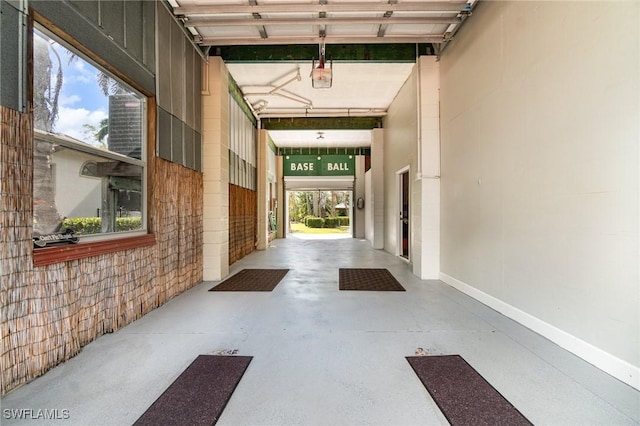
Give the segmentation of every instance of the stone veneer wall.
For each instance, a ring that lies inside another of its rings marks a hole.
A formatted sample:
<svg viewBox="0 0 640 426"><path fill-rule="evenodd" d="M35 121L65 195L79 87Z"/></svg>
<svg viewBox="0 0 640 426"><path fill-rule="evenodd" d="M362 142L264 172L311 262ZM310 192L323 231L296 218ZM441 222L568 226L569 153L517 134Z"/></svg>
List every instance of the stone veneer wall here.
<svg viewBox="0 0 640 426"><path fill-rule="evenodd" d="M150 172L148 228L155 234L156 243L149 246L39 267L33 267L32 221L33 209L32 182L33 166L32 117L0 106L1 124L0 137L0 328L2 341L0 347L0 391L3 395L12 389L36 377L77 354L83 346L105 333L113 332L139 318L202 280L203 260L203 174L157 158L150 151L148 159Z"/></svg>

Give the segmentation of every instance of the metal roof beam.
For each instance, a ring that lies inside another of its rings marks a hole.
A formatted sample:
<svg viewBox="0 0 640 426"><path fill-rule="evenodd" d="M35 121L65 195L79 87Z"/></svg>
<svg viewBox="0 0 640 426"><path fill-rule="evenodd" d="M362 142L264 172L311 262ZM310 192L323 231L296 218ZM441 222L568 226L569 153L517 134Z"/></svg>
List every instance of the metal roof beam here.
<svg viewBox="0 0 640 426"><path fill-rule="evenodd" d="M384 23L380 24L377 32L377 36L380 37L384 37L385 34L388 27L388 23ZM388 10L384 13L383 18L389 19L393 15L393 11L389 10ZM388 0L389 5L390 4L397 4L397 0Z"/></svg>
<svg viewBox="0 0 640 426"><path fill-rule="evenodd" d="M245 37L205 37L198 43L209 46L222 46L275 45L310 44L354 44L407 43L441 43L444 41L442 36L425 35L405 36L395 36L377 37L377 35L369 36L353 35L355 36L337 36L315 37L299 37L295 36L287 37L272 37L265 39L254 37L249 38Z"/></svg>
<svg viewBox="0 0 640 426"><path fill-rule="evenodd" d="M263 25L258 25L258 31L262 39L264 39L268 38L268 37L265 26ZM254 19L254 23L255 21L256 20L262 20L262 16L258 13L254 12L252 15ZM249 0L249 4L252 6L257 6L257 0Z"/></svg>
<svg viewBox="0 0 640 426"><path fill-rule="evenodd" d="M392 4L375 2L316 4L293 3L275 4L249 5L194 5L174 8L173 12L177 15L212 15L230 13L236 14L241 13L251 14L256 13L264 13L269 14L302 12L306 13L335 12L370 12L374 11L385 12L389 11L396 12L459 12L468 10L469 6L466 1L427 1L423 2L416 2Z"/></svg>
<svg viewBox="0 0 640 426"><path fill-rule="evenodd" d="M386 18L382 17L376 18L327 18L291 19L261 18L258 23L255 18L239 19L227 19L201 18L189 19L184 22L185 27L203 27L226 26L248 26L263 25L267 26L294 25L347 25L370 24L453 24L460 23L462 19L457 17L418 17Z"/></svg>

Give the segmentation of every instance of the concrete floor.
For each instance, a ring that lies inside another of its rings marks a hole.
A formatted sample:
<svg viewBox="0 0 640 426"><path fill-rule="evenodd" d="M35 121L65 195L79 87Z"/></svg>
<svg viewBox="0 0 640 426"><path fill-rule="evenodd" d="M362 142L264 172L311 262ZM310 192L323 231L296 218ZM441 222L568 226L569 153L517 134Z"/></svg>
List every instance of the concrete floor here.
<svg viewBox="0 0 640 426"><path fill-rule="evenodd" d="M10 420L10 409L65 410L70 418L46 424L85 425L127 425L133 423L197 356L228 348L254 357L219 421L219 425L384 425L448 424L404 358L421 348L432 354L460 354L529 419L536 425L640 424L640 393L616 380L536 334L439 281L423 281L411 274L409 264L384 252L371 249L367 242L353 239L275 240L271 249L253 254L231 266L231 274L243 268L290 268L289 273L273 292L257 293L207 292L216 283L204 282L118 332L104 336L85 347L79 355L2 398L2 425L43 424L39 421ZM339 267L387 267L408 291L404 292L340 292L337 287Z"/></svg>

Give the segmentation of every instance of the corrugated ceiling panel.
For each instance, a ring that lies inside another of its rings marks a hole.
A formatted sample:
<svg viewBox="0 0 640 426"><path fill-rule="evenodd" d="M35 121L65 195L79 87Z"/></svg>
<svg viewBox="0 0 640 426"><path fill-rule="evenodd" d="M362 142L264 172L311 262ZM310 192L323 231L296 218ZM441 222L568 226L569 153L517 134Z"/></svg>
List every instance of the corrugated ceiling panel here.
<svg viewBox="0 0 640 426"><path fill-rule="evenodd" d="M201 95L202 87L202 67L203 63L199 55L195 54L194 57L194 95L196 99L194 107L194 128L197 132L201 132L202 110L202 99Z"/></svg>
<svg viewBox="0 0 640 426"><path fill-rule="evenodd" d="M142 58L134 58L130 52L124 49L124 2L120 1L108 2L100 7L109 10L109 18L112 22L110 30L120 28L119 40L106 30L98 32L93 24L81 14L79 9L72 7L70 3L58 1L43 1L31 0L28 5L38 11L55 25L67 33L72 37L133 80L144 90L150 93L155 93L155 67L141 67Z"/></svg>
<svg viewBox="0 0 640 426"><path fill-rule="evenodd" d="M176 24L172 22L171 29L170 58L171 56L171 88L172 106L171 110L172 114L184 121L184 45L186 41L183 32Z"/></svg>
<svg viewBox="0 0 640 426"><path fill-rule="evenodd" d="M143 56L142 60L144 65L151 69L156 69L156 48L155 35L156 23L155 14L156 16L155 2L147 1L143 1L143 35L144 39L143 44Z"/></svg>
<svg viewBox="0 0 640 426"><path fill-rule="evenodd" d="M143 58L143 41L144 37L143 14L142 3L138 2L127 2L124 4L125 38L125 48L135 57L141 59Z"/></svg>
<svg viewBox="0 0 640 426"><path fill-rule="evenodd" d="M184 165L189 168L193 169L195 164L194 151L194 135L195 131L191 128L185 125L184 140Z"/></svg>
<svg viewBox="0 0 640 426"><path fill-rule="evenodd" d="M70 2L83 16L96 25L100 25L99 18L99 1L89 0L70 0Z"/></svg>
<svg viewBox="0 0 640 426"><path fill-rule="evenodd" d="M172 123L171 136L172 140L171 145L171 151L172 153L171 158L173 162L180 164L184 164L183 152L183 148L184 138L183 131L184 123L177 118L172 116Z"/></svg>
<svg viewBox="0 0 640 426"><path fill-rule="evenodd" d="M0 37L2 41L2 49L0 49L0 71L2 78L0 81L0 101L2 105L20 111L24 108L20 104L20 91L22 89L18 79L24 65L20 60L20 47L19 36L21 25L20 11L4 2L0 2Z"/></svg>
<svg viewBox="0 0 640 426"><path fill-rule="evenodd" d="M104 1L100 2L100 7L101 25L107 35L111 37L115 42L121 46L124 46L125 21L124 14L125 9L124 0L115 0L111 1Z"/></svg>
<svg viewBox="0 0 640 426"><path fill-rule="evenodd" d="M157 127L158 131L157 140L157 156L170 161L172 150L171 146L172 142L172 133L171 129L172 121L172 116L165 110L159 107L157 110L158 112L158 120Z"/></svg>
<svg viewBox="0 0 640 426"><path fill-rule="evenodd" d="M195 161L194 168L198 171L202 171L202 136L199 132L195 132L194 137L193 143L194 151L194 163Z"/></svg>
<svg viewBox="0 0 640 426"><path fill-rule="evenodd" d="M199 99L199 93L194 93L194 58L195 52L190 44L186 42L184 58L185 70L185 75L184 79L186 100L185 101L185 123L191 127L194 127L194 107L197 96Z"/></svg>
<svg viewBox="0 0 640 426"><path fill-rule="evenodd" d="M171 39L171 27L173 23L172 19L168 11L158 2L157 5L157 25L158 29L157 36L158 50L159 54L158 59L157 79L158 93L158 105L168 111L172 111L171 100L171 57L170 53Z"/></svg>

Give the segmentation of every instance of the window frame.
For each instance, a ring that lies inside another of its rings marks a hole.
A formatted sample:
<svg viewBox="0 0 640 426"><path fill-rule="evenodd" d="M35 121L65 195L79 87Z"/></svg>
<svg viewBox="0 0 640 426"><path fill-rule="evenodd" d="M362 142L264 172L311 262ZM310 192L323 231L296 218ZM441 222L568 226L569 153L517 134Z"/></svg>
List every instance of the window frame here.
<svg viewBox="0 0 640 426"><path fill-rule="evenodd" d="M33 57L34 53L33 44L34 33L36 29L54 40L66 49L77 54L80 58L116 80L138 95L142 102L143 113L142 126L141 159L125 156L112 151L100 150L76 141L35 129L35 121L32 127L32 143L35 147L36 138L52 141L74 150L92 154L97 154L101 157L140 166L142 167L141 178L142 193L141 200L142 230L114 232L82 236L81 241L76 244L39 248L33 247L33 266L39 266L68 261L136 248L155 245L155 236L149 229L150 200L152 187L150 180L155 141L155 95L147 92L112 66L101 60L100 56L90 51L77 41L54 25L36 11L30 8L28 31L28 51L29 63L28 92L29 110L33 111L34 82L35 73Z"/></svg>
<svg viewBox="0 0 640 426"><path fill-rule="evenodd" d="M88 165L94 165L97 169L97 162L96 162L92 160L87 160L81 164L79 171L79 176L85 178L94 178L98 179L99 178L97 175L89 174L85 174L84 171L86 169Z"/></svg>

